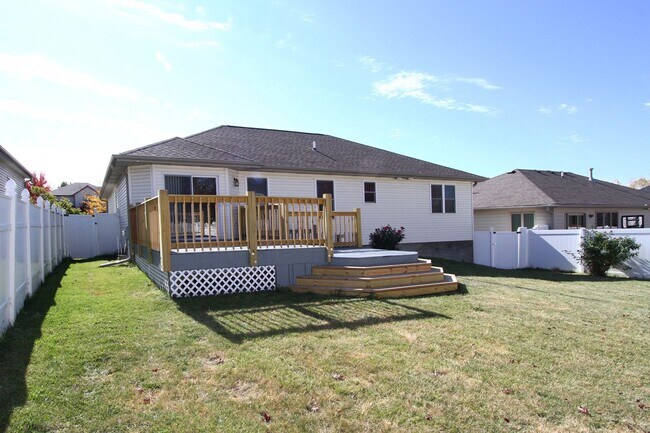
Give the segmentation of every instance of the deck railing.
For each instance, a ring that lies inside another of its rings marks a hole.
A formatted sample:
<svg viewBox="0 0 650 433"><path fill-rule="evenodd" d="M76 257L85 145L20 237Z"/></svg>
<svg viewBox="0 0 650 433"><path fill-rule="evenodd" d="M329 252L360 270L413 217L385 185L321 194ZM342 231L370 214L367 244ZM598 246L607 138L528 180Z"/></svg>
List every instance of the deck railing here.
<svg viewBox="0 0 650 433"><path fill-rule="evenodd" d="M147 200L129 210L132 250L152 262L152 251L160 252L161 269L168 272L170 268L171 251L190 251L194 252L236 249L248 249L251 267L257 264L257 251L259 247L272 248L282 248L304 246L321 246L327 248L329 260L335 246L361 246L361 225L360 210L356 209L352 212L332 212L332 196L326 193L323 198L272 197L257 196L253 193L243 196L169 195L165 190L160 190L158 196Z"/></svg>

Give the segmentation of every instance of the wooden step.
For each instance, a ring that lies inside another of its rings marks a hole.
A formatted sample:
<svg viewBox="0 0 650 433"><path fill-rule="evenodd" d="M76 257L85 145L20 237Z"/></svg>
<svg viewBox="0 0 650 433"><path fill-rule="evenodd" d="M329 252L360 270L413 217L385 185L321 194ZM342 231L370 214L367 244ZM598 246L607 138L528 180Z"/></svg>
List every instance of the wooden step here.
<svg viewBox="0 0 650 433"><path fill-rule="evenodd" d="M296 285L303 286L349 287L362 288L381 288L438 282L444 281L444 273L440 271L429 271L427 272L421 272L396 275L387 275L372 277L342 276L317 275L307 276L300 276L296 278Z"/></svg>
<svg viewBox="0 0 650 433"><path fill-rule="evenodd" d="M381 288L340 287L314 286L305 286L297 285L291 287L291 290L297 293L311 293L334 296L372 297L377 298L391 298L415 296L452 292L458 289L458 284L456 276L452 274L444 274L444 280L439 282L420 284L415 284Z"/></svg>
<svg viewBox="0 0 650 433"><path fill-rule="evenodd" d="M425 272L432 269L430 260L421 260L417 263L361 267L357 266L317 266L312 268L312 275L348 276L353 276L366 277L388 275L396 275L417 272ZM442 271L442 268L435 268L433 270Z"/></svg>

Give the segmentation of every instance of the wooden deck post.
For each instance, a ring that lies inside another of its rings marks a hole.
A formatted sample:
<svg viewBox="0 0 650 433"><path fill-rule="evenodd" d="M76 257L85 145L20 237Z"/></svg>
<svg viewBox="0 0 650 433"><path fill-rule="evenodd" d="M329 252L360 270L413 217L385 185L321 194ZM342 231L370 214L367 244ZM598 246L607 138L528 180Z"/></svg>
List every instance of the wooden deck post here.
<svg viewBox="0 0 650 433"><path fill-rule="evenodd" d="M333 251L334 235L333 226L332 203L332 194L324 194L323 197L325 200L325 205L323 210L324 214L323 216L325 225L324 229L325 233L325 239L327 251L327 258L328 262L331 262L333 255Z"/></svg>
<svg viewBox="0 0 650 433"><path fill-rule="evenodd" d="M168 273L171 269L171 233L170 229L171 221L170 217L169 198L166 190L159 190L158 195L158 206L160 250L161 270Z"/></svg>
<svg viewBox="0 0 650 433"><path fill-rule="evenodd" d="M246 237L248 245L250 266L256 266L258 261L257 254L258 231L257 224L257 202L255 192L251 191L248 191L247 196L247 202L246 217L247 221L246 226Z"/></svg>
<svg viewBox="0 0 650 433"><path fill-rule="evenodd" d="M355 218L355 222L356 228L355 226L356 235L357 247L362 249L363 245L363 237L361 221L361 209L359 208L355 208L354 211L356 215Z"/></svg>

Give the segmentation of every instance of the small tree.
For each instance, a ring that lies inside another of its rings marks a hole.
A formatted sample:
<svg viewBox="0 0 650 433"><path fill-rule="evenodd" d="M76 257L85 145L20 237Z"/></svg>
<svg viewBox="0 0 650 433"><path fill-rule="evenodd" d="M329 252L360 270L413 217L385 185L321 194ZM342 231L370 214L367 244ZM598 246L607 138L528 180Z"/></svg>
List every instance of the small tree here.
<svg viewBox="0 0 650 433"><path fill-rule="evenodd" d="M74 214L81 214L83 213L81 209L74 207L74 206L70 200L66 198L63 198L59 200L56 200L56 204L62 209L69 215Z"/></svg>
<svg viewBox="0 0 650 433"><path fill-rule="evenodd" d="M574 256L585 268L589 274L599 276L605 276L607 271L612 268L630 269L623 262L638 255L638 251L641 245L632 238L627 237L614 238L611 233L589 230L588 229L586 235L581 243L581 250Z"/></svg>
<svg viewBox="0 0 650 433"><path fill-rule="evenodd" d="M395 229L389 225L375 229L375 231L370 234L370 247L378 249L396 250L399 243L405 238L405 231L404 227L400 227L400 229Z"/></svg>
<svg viewBox="0 0 650 433"><path fill-rule="evenodd" d="M25 182L25 188L29 191L30 195L30 200L32 203L36 203L36 201L39 196L43 196L43 200L48 200L52 202L54 198L54 196L50 194L51 189L49 186L44 174L42 172L38 176L34 171L31 178ZM49 196L44 195L47 193Z"/></svg>
<svg viewBox="0 0 650 433"><path fill-rule="evenodd" d="M107 205L106 201L102 200L98 197L93 195L86 195L81 207L83 212L89 215L93 215L96 208L98 213L107 213Z"/></svg>

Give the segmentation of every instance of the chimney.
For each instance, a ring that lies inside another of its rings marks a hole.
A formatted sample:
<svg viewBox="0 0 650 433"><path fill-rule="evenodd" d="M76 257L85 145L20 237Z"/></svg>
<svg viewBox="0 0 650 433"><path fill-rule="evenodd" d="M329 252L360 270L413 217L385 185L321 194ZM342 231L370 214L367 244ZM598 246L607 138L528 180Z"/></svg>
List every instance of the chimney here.
<svg viewBox="0 0 650 433"><path fill-rule="evenodd" d="M312 150L315 151L316 151L316 143L314 140L312 143Z"/></svg>
<svg viewBox="0 0 650 433"><path fill-rule="evenodd" d="M591 168L589 170L590 174L589 175L589 181L593 181L594 180L593 177L593 170L595 169Z"/></svg>

